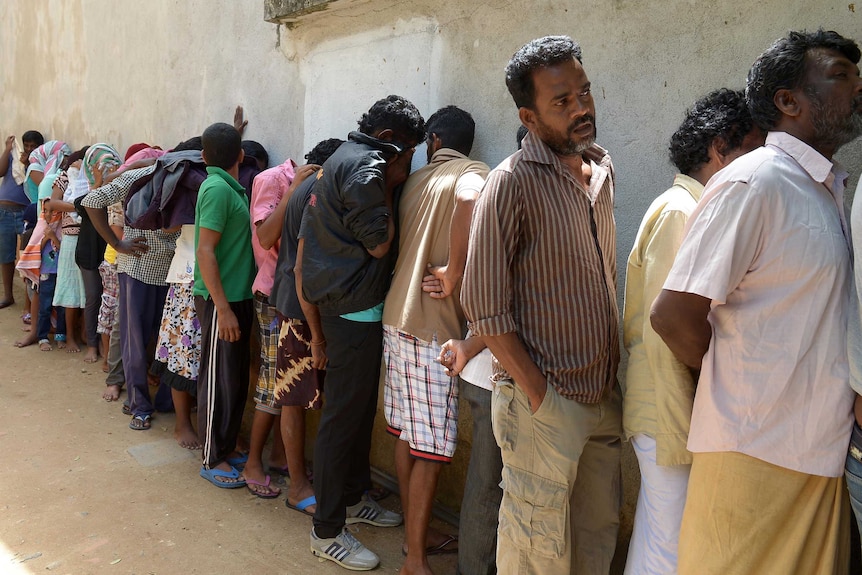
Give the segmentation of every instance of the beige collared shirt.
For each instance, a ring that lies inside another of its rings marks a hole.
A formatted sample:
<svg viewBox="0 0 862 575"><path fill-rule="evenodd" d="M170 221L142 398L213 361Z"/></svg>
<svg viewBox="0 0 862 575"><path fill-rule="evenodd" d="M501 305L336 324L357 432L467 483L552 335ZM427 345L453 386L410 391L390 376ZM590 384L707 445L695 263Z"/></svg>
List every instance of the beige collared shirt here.
<svg viewBox="0 0 862 575"><path fill-rule="evenodd" d="M842 475L851 430L854 395L848 384L846 335L850 282L850 250L843 210L844 172L805 143L785 133L770 132L764 146L740 158L710 179L699 205L689 221L687 233L664 288L701 295L713 300L709 318L714 333L704 360L695 400L688 446L691 452L739 452L785 468L814 475L837 477Z"/></svg>
<svg viewBox="0 0 862 575"><path fill-rule="evenodd" d="M657 463L661 466L691 464L691 454L686 448L695 390L695 383L691 371L680 362L651 327L649 319L650 306L662 289L684 236L685 225L703 193L703 185L689 176L677 174L672 187L656 198L649 207L641 223L627 265L624 312L624 343L629 355L623 406L623 424L627 439L641 432L655 439Z"/></svg>

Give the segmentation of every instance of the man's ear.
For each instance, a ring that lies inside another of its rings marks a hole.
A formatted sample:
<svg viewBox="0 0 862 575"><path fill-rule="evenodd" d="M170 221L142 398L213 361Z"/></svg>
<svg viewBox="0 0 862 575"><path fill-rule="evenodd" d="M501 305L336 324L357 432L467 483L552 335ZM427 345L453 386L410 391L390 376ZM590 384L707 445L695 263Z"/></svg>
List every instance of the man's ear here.
<svg viewBox="0 0 862 575"><path fill-rule="evenodd" d="M237 164L241 164L243 161L245 157L245 153L243 149L241 147L240 152L237 160Z"/></svg>
<svg viewBox="0 0 862 575"><path fill-rule="evenodd" d="M374 137L380 140L384 141L391 142L394 136L394 130L388 128L378 131Z"/></svg>
<svg viewBox="0 0 862 575"><path fill-rule="evenodd" d="M728 147L725 139L717 135L711 142L707 150L709 158L709 162L714 163L720 168L725 166L727 162L726 162Z"/></svg>
<svg viewBox="0 0 862 575"><path fill-rule="evenodd" d="M801 106L799 100L799 90L781 89L774 94L773 101L775 105L784 115L795 118L801 114Z"/></svg>
<svg viewBox="0 0 862 575"><path fill-rule="evenodd" d="M205 164L209 165L209 161L208 161L206 152L202 148L201 152L202 158Z"/></svg>
<svg viewBox="0 0 862 575"><path fill-rule="evenodd" d="M535 128L536 120L536 115L534 111L529 108L525 107L521 107L518 112L521 123L525 126L531 131Z"/></svg>

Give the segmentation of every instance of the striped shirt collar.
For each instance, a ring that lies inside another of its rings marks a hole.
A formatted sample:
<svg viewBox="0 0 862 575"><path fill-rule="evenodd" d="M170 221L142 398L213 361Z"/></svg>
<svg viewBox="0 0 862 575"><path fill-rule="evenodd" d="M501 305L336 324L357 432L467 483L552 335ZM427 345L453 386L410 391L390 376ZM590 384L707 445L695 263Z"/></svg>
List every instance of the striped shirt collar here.
<svg viewBox="0 0 862 575"><path fill-rule="evenodd" d="M548 145L532 132L528 132L522 142L522 160L552 166L556 172L578 185L569 170L563 165L558 156ZM587 193L591 203L595 203L597 197L606 179L611 173L611 159L606 149L595 143L582 154L583 159L590 162L593 169L590 184L590 189Z"/></svg>

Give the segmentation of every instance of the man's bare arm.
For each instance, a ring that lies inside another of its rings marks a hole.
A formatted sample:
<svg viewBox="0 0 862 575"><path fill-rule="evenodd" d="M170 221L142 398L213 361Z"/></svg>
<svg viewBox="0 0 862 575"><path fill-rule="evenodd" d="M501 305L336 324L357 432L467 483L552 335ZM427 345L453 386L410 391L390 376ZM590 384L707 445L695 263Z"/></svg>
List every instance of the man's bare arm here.
<svg viewBox="0 0 862 575"><path fill-rule="evenodd" d="M203 282L207 289L218 314L218 338L230 342L240 341L241 333L239 323L226 297L221 280L219 264L215 254L215 250L221 239L221 233L204 227L200 227L196 253L197 263Z"/></svg>
<svg viewBox="0 0 862 575"><path fill-rule="evenodd" d="M526 348L514 331L498 336L483 336L484 342L506 371L527 396L530 404L531 411L535 413L541 405L547 390L547 383L544 375L529 355Z"/></svg>
<svg viewBox="0 0 862 575"><path fill-rule="evenodd" d="M291 197L299 185L310 175L317 171L321 166L314 164L307 164L297 168L293 180L273 212L265 219L256 224L258 240L263 249L270 249L279 241L282 231L286 207Z"/></svg>
<svg viewBox="0 0 862 575"><path fill-rule="evenodd" d="M307 323L312 335L311 347L312 355L312 367L319 369L325 369L327 361L326 352L326 343L321 324L319 310L317 306L307 301L303 295L302 286L302 260L304 252L304 239L300 238L299 240L294 271L297 294L298 299Z"/></svg>
<svg viewBox="0 0 862 575"><path fill-rule="evenodd" d="M681 362L694 369L700 369L702 359L708 348L712 335L712 328L708 320L711 303L711 299L695 294L663 289L652 305L650 315L651 326Z"/></svg>

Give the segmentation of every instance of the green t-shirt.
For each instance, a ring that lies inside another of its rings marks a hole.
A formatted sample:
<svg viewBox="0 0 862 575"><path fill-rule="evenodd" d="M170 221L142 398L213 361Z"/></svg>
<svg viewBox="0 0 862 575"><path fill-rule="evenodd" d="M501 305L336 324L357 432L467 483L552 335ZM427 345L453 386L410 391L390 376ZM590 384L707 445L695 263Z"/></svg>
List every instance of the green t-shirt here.
<svg viewBox="0 0 862 575"><path fill-rule="evenodd" d="M249 207L249 202L243 188L237 181L221 168L208 166L206 170L209 175L200 187L195 210L195 245L197 249L200 227L222 233L215 250L215 254L219 269L222 286L228 302L236 302L253 298L252 285L256 270L252 249ZM207 298L210 294L201 276L199 267L196 261L194 272L194 286L193 293Z"/></svg>

